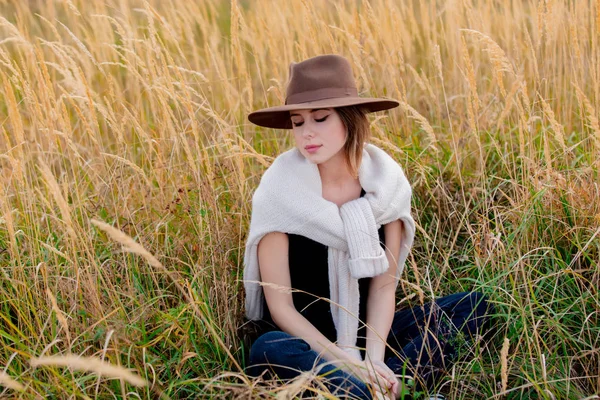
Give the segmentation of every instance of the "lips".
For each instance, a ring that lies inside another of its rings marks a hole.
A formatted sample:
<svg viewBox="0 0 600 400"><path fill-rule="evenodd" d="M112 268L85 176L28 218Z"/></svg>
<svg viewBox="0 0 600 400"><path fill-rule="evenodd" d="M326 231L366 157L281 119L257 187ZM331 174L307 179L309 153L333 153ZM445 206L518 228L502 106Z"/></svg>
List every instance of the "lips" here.
<svg viewBox="0 0 600 400"><path fill-rule="evenodd" d="M305 149L308 150L315 149L319 147L321 147L321 145L308 145L310 146L305 146Z"/></svg>

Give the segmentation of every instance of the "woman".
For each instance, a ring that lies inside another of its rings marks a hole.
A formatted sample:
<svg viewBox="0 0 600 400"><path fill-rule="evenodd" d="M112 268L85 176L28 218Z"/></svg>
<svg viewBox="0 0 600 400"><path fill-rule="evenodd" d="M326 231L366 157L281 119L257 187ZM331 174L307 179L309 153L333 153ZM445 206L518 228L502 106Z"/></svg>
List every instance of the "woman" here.
<svg viewBox="0 0 600 400"><path fill-rule="evenodd" d="M459 330L471 338L486 319L488 304L480 293L460 293L437 299L434 303L395 313L395 290L414 237L415 227L410 212L411 188L401 168L387 153L368 142L370 131L366 113L389 109L400 105L396 100L359 97L349 61L338 55L322 55L291 64L285 105L256 111L247 116L251 122L260 126L293 130L296 146L278 157L264 174L254 195L249 237L246 245L244 279L246 292L246 314L249 319L270 321L276 328L258 338L251 347L248 373L258 375L266 368L282 379L291 379L301 372L315 368L335 394L363 398L400 397L403 382L398 376L412 375L424 384L431 385L438 371L448 367L447 360L456 351L454 338Z"/></svg>

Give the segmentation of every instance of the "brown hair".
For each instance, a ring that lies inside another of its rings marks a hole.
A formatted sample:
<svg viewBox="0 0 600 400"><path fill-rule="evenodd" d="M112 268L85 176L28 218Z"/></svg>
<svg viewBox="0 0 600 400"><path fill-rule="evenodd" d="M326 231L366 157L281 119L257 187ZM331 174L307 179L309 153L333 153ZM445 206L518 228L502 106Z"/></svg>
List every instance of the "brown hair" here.
<svg viewBox="0 0 600 400"><path fill-rule="evenodd" d="M358 178L358 170L361 163L364 144L370 139L371 131L365 109L357 105L339 107L335 109L347 130L348 136L343 149L344 151L347 164L353 177Z"/></svg>

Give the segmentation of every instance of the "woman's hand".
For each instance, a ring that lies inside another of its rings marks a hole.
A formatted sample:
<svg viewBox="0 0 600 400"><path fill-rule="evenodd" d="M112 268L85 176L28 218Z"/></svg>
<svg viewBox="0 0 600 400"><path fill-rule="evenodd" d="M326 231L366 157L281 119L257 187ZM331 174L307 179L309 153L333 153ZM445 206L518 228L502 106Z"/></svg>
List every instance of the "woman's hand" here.
<svg viewBox="0 0 600 400"><path fill-rule="evenodd" d="M391 398L396 398L398 394L400 387L400 383L392 370L382 361L377 360L375 361L369 361L376 369L379 374L392 383L389 389L393 397Z"/></svg>
<svg viewBox="0 0 600 400"><path fill-rule="evenodd" d="M398 389L398 381L389 367L382 362L360 361L355 361L351 367L351 373L364 382L371 385L378 394L378 398L389 398L388 394L391 394L393 400L394 399Z"/></svg>
<svg viewBox="0 0 600 400"><path fill-rule="evenodd" d="M385 393L382 392L376 389L375 388L375 392L373 396L373 399L378 400L396 400L396 399L389 391Z"/></svg>

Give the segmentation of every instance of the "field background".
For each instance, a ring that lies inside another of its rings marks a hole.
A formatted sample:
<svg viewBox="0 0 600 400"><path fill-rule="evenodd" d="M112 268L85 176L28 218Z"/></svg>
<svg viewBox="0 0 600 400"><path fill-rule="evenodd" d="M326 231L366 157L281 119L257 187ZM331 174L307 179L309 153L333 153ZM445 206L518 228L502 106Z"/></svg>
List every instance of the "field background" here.
<svg viewBox="0 0 600 400"><path fill-rule="evenodd" d="M403 167L414 189L413 212L418 228L414 249L398 289L399 308L464 289L487 292L497 307L498 330L491 344L475 346L469 360L457 363L441 389L452 399L597 399L600 392L600 125L600 2L540 0L357 1L77 0L0 0L0 398L162 398L271 396L293 394L301 387L281 388L255 384L241 373L248 352L240 326L243 313L242 256L250 215L251 197L261 175L276 155L294 145L289 132L258 128L245 119L250 110L283 103L289 63L319 54L339 53L351 60L361 96L389 96L401 100L401 107L372 115L373 143L387 150ZM72 354L107 362L97 365L87 358L39 359ZM125 367L148 381L143 387L124 372Z"/></svg>

